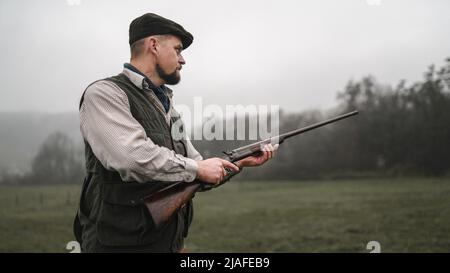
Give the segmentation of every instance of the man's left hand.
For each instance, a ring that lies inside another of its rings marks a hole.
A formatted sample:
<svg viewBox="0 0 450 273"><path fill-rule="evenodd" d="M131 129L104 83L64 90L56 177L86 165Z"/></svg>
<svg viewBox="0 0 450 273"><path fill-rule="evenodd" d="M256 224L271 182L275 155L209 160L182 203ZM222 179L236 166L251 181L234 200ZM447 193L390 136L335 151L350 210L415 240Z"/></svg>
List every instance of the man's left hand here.
<svg viewBox="0 0 450 273"><path fill-rule="evenodd" d="M246 158L240 160L235 163L240 169L243 167L250 167L259 166L263 164L275 156L275 153L279 146L279 144L271 145L273 144L266 144L261 151L261 155L255 156L250 156Z"/></svg>

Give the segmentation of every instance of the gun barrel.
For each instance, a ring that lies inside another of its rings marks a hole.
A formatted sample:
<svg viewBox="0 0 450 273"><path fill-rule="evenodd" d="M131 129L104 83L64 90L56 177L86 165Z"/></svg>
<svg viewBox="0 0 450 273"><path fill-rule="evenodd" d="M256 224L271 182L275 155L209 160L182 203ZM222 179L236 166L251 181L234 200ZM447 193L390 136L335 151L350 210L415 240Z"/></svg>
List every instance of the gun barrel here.
<svg viewBox="0 0 450 273"><path fill-rule="evenodd" d="M293 136L309 131L328 124L335 122L339 120L347 118L354 115L358 114L358 111L354 111L335 117L325 121L321 122L302 128L298 129L276 136L254 143L244 146L235 149L230 152L224 152L227 156L227 157L231 162L235 162L239 160L249 156L260 151L261 147L265 144L269 144L270 143L275 144L279 143L280 145L286 139Z"/></svg>
<svg viewBox="0 0 450 273"><path fill-rule="evenodd" d="M309 131L328 124L335 122L339 120L347 118L354 115L358 114L359 112L355 110L351 112L335 117L325 121L321 122L302 128L280 135L280 142L284 141L284 139Z"/></svg>

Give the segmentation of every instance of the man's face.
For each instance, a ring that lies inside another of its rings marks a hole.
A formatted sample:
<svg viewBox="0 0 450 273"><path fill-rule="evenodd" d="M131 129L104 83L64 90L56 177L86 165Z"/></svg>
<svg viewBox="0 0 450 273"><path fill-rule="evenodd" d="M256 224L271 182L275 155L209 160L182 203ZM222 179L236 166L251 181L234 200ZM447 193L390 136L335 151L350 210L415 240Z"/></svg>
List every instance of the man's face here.
<svg viewBox="0 0 450 273"><path fill-rule="evenodd" d="M180 39L174 36L170 35L163 38L159 40L159 48L160 48L156 64L156 71L161 79L163 79L166 84L173 85L177 84L180 80L180 71L182 67L185 63L184 59L181 54L183 48L182 43Z"/></svg>

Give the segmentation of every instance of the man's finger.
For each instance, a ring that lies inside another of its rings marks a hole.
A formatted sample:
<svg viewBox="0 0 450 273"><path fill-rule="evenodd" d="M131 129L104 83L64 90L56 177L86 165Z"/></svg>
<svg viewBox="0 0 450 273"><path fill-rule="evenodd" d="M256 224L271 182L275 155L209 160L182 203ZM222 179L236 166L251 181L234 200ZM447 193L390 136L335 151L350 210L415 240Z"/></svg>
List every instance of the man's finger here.
<svg viewBox="0 0 450 273"><path fill-rule="evenodd" d="M273 152L272 157L275 157L276 153L278 149L279 144L278 146L278 144L274 145L273 146Z"/></svg>
<svg viewBox="0 0 450 273"><path fill-rule="evenodd" d="M270 152L271 150L270 158L273 158L274 157L277 150L279 146L279 144L275 144L275 145L270 144Z"/></svg>
<svg viewBox="0 0 450 273"><path fill-rule="evenodd" d="M265 150L270 151L274 151L278 148L279 144L273 145L270 143L264 146L265 148Z"/></svg>
<svg viewBox="0 0 450 273"><path fill-rule="evenodd" d="M239 168L237 166L230 162L226 160L222 160L222 163L223 167L227 167L232 170L237 172L238 170L239 172Z"/></svg>
<svg viewBox="0 0 450 273"><path fill-rule="evenodd" d="M218 182L217 180L215 184L218 184L219 183L223 180L224 174L222 171L221 174L219 176Z"/></svg>
<svg viewBox="0 0 450 273"><path fill-rule="evenodd" d="M279 146L279 144L276 144L272 147L274 147L274 151L278 150Z"/></svg>
<svg viewBox="0 0 450 273"><path fill-rule="evenodd" d="M265 156L265 161L269 160L271 157L271 152L272 148L271 144L267 144L264 146Z"/></svg>

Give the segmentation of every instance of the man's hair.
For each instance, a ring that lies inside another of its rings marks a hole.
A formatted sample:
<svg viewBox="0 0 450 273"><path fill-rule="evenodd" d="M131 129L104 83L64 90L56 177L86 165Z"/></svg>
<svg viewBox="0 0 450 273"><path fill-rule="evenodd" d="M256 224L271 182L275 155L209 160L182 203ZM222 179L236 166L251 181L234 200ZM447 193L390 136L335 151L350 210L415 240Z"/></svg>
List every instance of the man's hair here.
<svg viewBox="0 0 450 273"><path fill-rule="evenodd" d="M133 43L130 47L131 59L134 59L140 55L141 55L144 50L145 40L145 38L143 38Z"/></svg>
<svg viewBox="0 0 450 273"><path fill-rule="evenodd" d="M134 59L140 56L144 51L145 39L149 38L147 37L145 38L143 38L133 43L130 47L131 59ZM150 36L155 38L160 42L162 42L167 39L170 35L165 35L156 35Z"/></svg>

